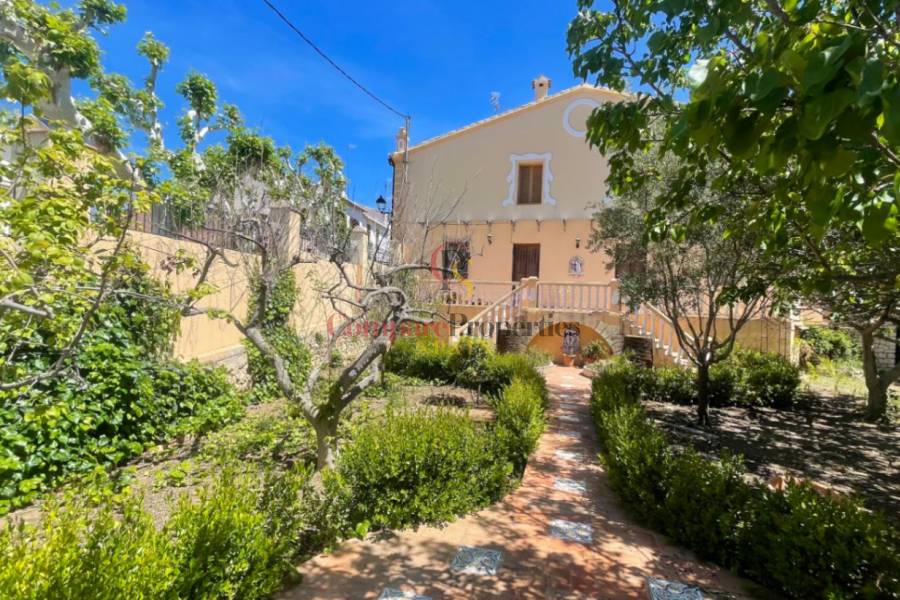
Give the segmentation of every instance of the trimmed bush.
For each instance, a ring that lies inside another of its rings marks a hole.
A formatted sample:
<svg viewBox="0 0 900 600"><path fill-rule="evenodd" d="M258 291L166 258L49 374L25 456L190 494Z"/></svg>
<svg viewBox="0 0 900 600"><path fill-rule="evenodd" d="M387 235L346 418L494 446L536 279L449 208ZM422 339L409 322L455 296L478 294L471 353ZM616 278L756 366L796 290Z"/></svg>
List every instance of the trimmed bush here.
<svg viewBox="0 0 900 600"><path fill-rule="evenodd" d="M879 515L867 512L858 500L820 495L807 484L790 484L783 493L744 483L742 462L736 457L724 457L719 461L710 461L689 450L679 454L672 450L639 405L640 391L630 365L614 364L593 380L592 410L603 451L601 459L606 466L612 487L623 497L629 509L648 524L701 554L794 598L848 599L853 598L900 598L900 564L897 535Z"/></svg>
<svg viewBox="0 0 900 600"><path fill-rule="evenodd" d="M545 402L543 385L539 387L523 379L515 378L501 393L494 405L496 416L493 426L493 431L496 449L499 455L512 464L514 473L519 476L524 470L529 456L535 449L545 426L544 415Z"/></svg>
<svg viewBox="0 0 900 600"><path fill-rule="evenodd" d="M213 486L202 490L198 502L182 495L177 509L166 525L163 533L170 542L176 577L167 597L207 599L230 598L253 599L266 598L279 589L290 566L290 558L296 553L296 543L302 524L297 498L304 477L288 475L266 475L262 481L254 475L238 475L226 470Z"/></svg>
<svg viewBox="0 0 900 600"><path fill-rule="evenodd" d="M419 336L417 337L401 337L396 340L384 358L384 366L387 371L410 377L414 377L431 381L450 382L449 364L453 354L452 347L432 336Z"/></svg>
<svg viewBox="0 0 900 600"><path fill-rule="evenodd" d="M800 382L799 370L780 355L737 349L728 359L711 367L709 385L710 405L715 407L748 405L787 408L795 403ZM693 405L697 403L695 376L692 370L675 367L648 368L636 366L621 358L617 358L602 370L606 374L607 380L626 380L622 385L633 395L648 401L665 402L683 405Z"/></svg>
<svg viewBox="0 0 900 600"><path fill-rule="evenodd" d="M296 543L304 524L297 500L299 490L308 481L306 473L240 475L228 470L193 500L183 495L174 514L162 530L158 530L138 498L109 496L107 490L74 490L63 503L51 500L38 526L10 526L0 534L0 587L6 600L49 598L64 600L108 600L120 598L167 599L266 598L276 591L292 568L290 560L296 555ZM99 493L105 499L96 507L84 499Z"/></svg>
<svg viewBox="0 0 900 600"><path fill-rule="evenodd" d="M420 411L388 415L383 421L367 423L355 431L352 440L342 451L339 469L352 491L352 522L369 521L373 527L399 528L422 523L441 524L499 498L508 489L511 467L504 461L495 461L491 436L475 425L467 415L449 411Z"/></svg>

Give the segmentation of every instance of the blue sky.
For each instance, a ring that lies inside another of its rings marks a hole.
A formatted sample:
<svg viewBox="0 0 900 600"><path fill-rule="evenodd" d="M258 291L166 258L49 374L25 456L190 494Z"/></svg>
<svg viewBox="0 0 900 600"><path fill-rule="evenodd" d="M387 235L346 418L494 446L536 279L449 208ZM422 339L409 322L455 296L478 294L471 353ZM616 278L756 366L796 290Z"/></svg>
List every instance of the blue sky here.
<svg viewBox="0 0 900 600"><path fill-rule="evenodd" d="M566 26L577 10L575 0L524 0L514 3L466 0L397 0L393 2L275 0L284 13L350 73L397 108L411 114L413 143L493 114L490 92L499 91L502 110L517 106L532 99L531 80L542 72L552 79L556 91L576 84L565 49ZM146 69L134 50L135 44L148 29L170 46L173 54L160 79L160 93L167 106L163 117L171 138L175 133L175 122L183 106L174 93L175 85L193 68L209 76L218 85L221 99L239 105L249 125L296 149L322 140L334 146L345 162L353 198L368 205L389 187L390 170L386 158L402 120L375 103L332 69L268 10L261 0L125 0L129 14L127 23L113 27L101 42L106 70L120 72L140 83Z"/></svg>

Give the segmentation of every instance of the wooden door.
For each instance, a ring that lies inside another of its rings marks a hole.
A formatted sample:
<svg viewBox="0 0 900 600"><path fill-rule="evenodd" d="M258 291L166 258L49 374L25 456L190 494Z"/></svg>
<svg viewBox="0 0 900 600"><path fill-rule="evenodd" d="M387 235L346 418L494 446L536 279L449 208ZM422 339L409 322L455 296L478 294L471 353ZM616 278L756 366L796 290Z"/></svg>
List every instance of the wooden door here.
<svg viewBox="0 0 900 600"><path fill-rule="evenodd" d="M540 244L513 244L513 259L512 280L518 283L522 278L531 277L539 277L540 255Z"/></svg>

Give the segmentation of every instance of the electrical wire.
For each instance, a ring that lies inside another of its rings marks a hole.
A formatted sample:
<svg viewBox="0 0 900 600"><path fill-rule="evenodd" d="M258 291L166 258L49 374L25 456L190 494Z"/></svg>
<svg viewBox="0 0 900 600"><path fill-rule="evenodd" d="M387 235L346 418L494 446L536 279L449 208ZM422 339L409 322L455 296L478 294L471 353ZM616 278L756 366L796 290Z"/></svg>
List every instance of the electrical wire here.
<svg viewBox="0 0 900 600"><path fill-rule="evenodd" d="M327 62L353 84L385 108L403 119L409 120L410 116L396 109L367 88L346 71L332 59L322 50L281 12L270 0L262 0L276 15L306 43Z"/></svg>

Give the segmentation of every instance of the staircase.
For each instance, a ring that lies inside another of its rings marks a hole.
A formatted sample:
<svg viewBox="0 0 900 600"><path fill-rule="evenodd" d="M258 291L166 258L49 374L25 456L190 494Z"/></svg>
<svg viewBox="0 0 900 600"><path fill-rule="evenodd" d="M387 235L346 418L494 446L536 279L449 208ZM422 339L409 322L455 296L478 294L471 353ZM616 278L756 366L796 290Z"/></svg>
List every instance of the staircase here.
<svg viewBox="0 0 900 600"><path fill-rule="evenodd" d="M462 324L452 327L451 339L455 341L463 337L469 337L486 340L495 346L501 330L510 329L526 320L526 311L545 314L555 320L576 321L596 329L619 353L625 336L638 336L650 338L658 362L687 366L688 360L679 343L672 323L659 309L651 305L643 305L636 311L629 311L621 304L616 284L575 283L571 282L543 282L534 277L516 282L457 282L454 289L445 287L438 299L460 306L483 308ZM599 316L615 315L618 326L600 322Z"/></svg>
<svg viewBox="0 0 900 600"><path fill-rule="evenodd" d="M663 362L680 366L689 366L689 361L678 340L676 332L671 320L656 307L649 304L642 304L636 311L623 313L622 318L623 328L625 335L635 335L649 337L652 341L654 349Z"/></svg>

